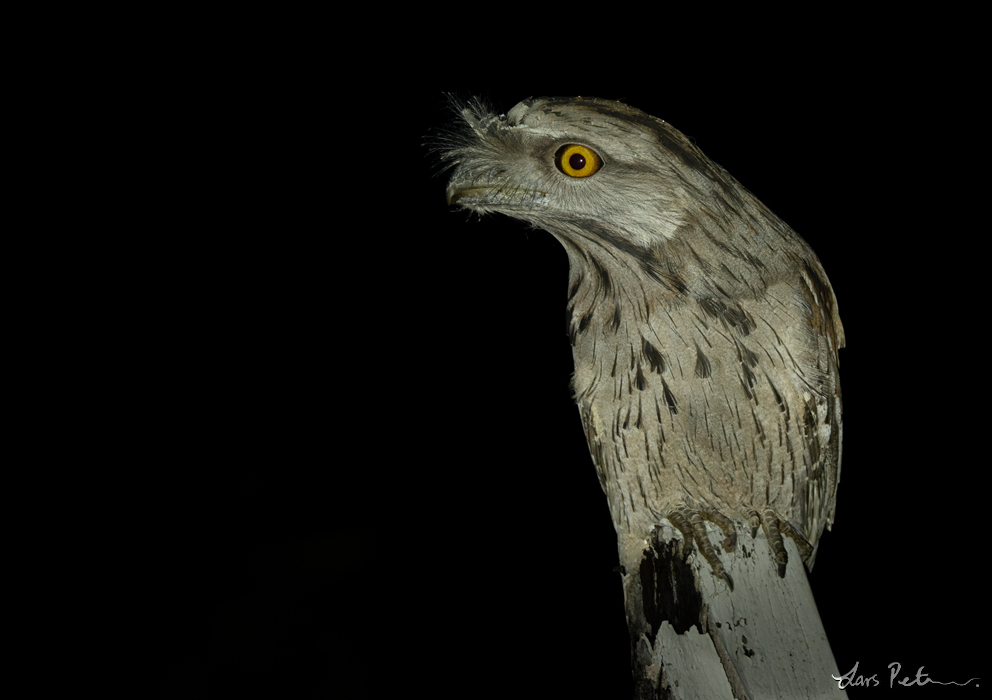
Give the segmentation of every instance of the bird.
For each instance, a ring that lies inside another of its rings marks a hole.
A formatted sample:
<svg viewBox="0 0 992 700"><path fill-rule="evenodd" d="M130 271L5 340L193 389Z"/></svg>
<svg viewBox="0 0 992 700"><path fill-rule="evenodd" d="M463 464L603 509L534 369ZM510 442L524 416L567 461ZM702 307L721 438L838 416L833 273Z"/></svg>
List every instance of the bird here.
<svg viewBox="0 0 992 700"><path fill-rule="evenodd" d="M767 538L776 572L784 578L788 557L782 536L792 537L807 568L812 570L823 529L833 525L841 466L842 408L838 353L846 341L833 288L810 245L676 128L623 102L589 97L526 98L501 115L480 99L453 102L456 123L434 145L450 175L446 194L449 205L481 215L504 214L551 233L568 255L567 330L575 361L571 385L593 461L618 534L637 542L650 542L664 519L680 532L688 550L694 547L731 591L734 583L721 557L737 547L735 522ZM715 547L708 537L706 522L714 523L726 537Z"/></svg>

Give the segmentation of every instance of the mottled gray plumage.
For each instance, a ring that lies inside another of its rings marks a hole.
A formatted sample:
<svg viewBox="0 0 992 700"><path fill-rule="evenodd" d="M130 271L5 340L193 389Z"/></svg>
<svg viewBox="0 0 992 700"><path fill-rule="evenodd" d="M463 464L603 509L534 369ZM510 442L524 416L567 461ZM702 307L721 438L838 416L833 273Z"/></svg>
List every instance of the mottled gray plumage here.
<svg viewBox="0 0 992 700"><path fill-rule="evenodd" d="M731 519L764 529L783 575L787 558L780 534L793 535L811 568L823 528L832 522L840 470L841 414L838 355L845 338L832 288L816 255L797 234L672 126L622 103L589 98L526 99L504 115L494 115L477 102L459 109L464 124L443 143L443 156L454 168L448 189L448 202L479 213L498 212L522 219L553 234L569 256L568 319L575 364L573 387L590 448L618 533L648 540L662 518L667 518L706 558L716 574L732 584L706 534L703 519L717 523L727 535L723 548L729 552L736 544Z"/></svg>

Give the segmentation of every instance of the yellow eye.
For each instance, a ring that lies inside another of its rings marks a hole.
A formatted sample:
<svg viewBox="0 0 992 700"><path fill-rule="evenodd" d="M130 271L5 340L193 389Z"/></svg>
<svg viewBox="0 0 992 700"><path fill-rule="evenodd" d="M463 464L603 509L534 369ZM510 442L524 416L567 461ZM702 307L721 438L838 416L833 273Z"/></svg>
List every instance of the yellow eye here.
<svg viewBox="0 0 992 700"><path fill-rule="evenodd" d="M578 178L587 177L597 172L602 165L602 160L595 152L585 146L574 144L570 144L562 147L556 152L555 161L558 168L567 175Z"/></svg>

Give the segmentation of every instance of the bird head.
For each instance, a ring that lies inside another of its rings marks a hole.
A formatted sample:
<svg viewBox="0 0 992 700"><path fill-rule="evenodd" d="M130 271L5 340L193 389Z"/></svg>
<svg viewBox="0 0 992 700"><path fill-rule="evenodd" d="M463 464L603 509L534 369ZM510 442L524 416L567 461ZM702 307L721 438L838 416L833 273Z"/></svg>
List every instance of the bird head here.
<svg viewBox="0 0 992 700"><path fill-rule="evenodd" d="M454 167L447 193L449 203L479 213L499 212L521 219L557 234L588 228L590 222L644 251L671 238L688 223L695 203L704 200L699 189L730 189L723 184L730 176L706 158L685 136L661 120L622 103L594 98L540 98L523 100L502 116L494 114L479 101L456 106L463 126L448 137L441 156Z"/></svg>
<svg viewBox="0 0 992 700"><path fill-rule="evenodd" d="M620 102L583 97L524 99L505 114L496 114L479 100L455 105L460 124L435 147L453 170L447 192L448 203L481 214L497 212L521 219L552 233L564 244L575 266L593 258L605 268L621 268L659 283L665 294L691 291L700 296L761 292L773 278L793 268L784 251L804 246L803 241L723 169L708 158L679 131L662 120Z"/></svg>

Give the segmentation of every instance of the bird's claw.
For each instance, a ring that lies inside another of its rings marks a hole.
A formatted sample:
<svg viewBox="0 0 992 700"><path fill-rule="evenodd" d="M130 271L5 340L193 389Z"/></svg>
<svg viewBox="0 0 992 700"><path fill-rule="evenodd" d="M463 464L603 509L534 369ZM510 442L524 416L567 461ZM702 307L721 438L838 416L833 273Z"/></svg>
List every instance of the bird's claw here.
<svg viewBox="0 0 992 700"><path fill-rule="evenodd" d="M759 524L764 531L777 566L778 573L781 578L785 578L788 556L784 544L783 535L791 537L796 543L804 560L808 560L813 552L811 545L789 522L781 518L770 508L765 508L760 512L753 508L746 508L745 514L752 531L752 538L756 537Z"/></svg>
<svg viewBox="0 0 992 700"><path fill-rule="evenodd" d="M725 568L707 536L704 518L720 526L726 536L721 544L728 553L736 547L736 532L730 519L714 511L697 511L684 506L678 506L668 510L667 519L683 534L683 544L686 557L691 550L694 539L700 553L711 566L713 575L724 580L732 591L734 586L733 579Z"/></svg>
<svg viewBox="0 0 992 700"><path fill-rule="evenodd" d="M683 550L686 557L692 552L694 542L699 552L710 565L714 576L723 579L733 591L733 581L708 538L704 521L709 521L718 525L725 534L725 539L720 543L725 552L732 552L736 546L736 529L731 519L716 510L698 510L682 505L671 508L667 514L667 519L683 535ZM789 522L781 518L770 507L759 510L749 507L744 509L744 516L751 531L752 538L756 537L759 527L764 531L775 562L778 575L784 579L788 562L788 555L784 544L783 535L790 537L796 542L803 560L808 560L814 551L811 545Z"/></svg>

